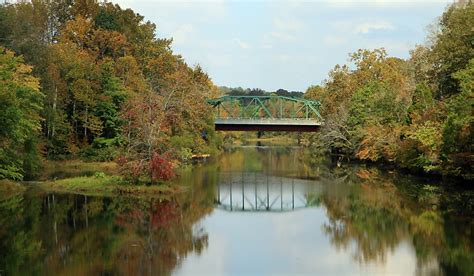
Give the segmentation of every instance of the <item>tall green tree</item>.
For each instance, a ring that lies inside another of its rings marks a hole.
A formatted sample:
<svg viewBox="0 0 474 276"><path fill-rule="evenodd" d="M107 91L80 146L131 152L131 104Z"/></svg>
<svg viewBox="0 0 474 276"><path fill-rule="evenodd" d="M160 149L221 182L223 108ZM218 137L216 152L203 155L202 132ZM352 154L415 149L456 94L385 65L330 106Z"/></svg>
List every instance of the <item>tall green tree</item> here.
<svg viewBox="0 0 474 276"><path fill-rule="evenodd" d="M32 143L40 132L41 127L40 120L41 105L43 97L39 89L39 80L31 75L32 67L24 64L22 57L15 56L13 52L0 47L0 111L0 126L0 168L0 178L7 178L17 180L22 180L25 174L31 174L30 170L34 169L34 156L30 153L36 151L35 147Z"/></svg>
<svg viewBox="0 0 474 276"><path fill-rule="evenodd" d="M453 74L453 78L459 81L460 85L460 93L456 94L449 98L446 105L448 111L448 115L443 127L443 141L442 152L446 161L448 168L452 173L460 175L465 175L470 177L474 177L474 116L474 59L471 59L467 67Z"/></svg>
<svg viewBox="0 0 474 276"><path fill-rule="evenodd" d="M439 88L438 97L445 97L460 92L460 82L452 75L465 68L471 59L474 58L474 30L474 4L471 0L464 3L456 3L451 5L441 17L438 26L438 31L434 36L434 42L431 48L433 60L433 69Z"/></svg>

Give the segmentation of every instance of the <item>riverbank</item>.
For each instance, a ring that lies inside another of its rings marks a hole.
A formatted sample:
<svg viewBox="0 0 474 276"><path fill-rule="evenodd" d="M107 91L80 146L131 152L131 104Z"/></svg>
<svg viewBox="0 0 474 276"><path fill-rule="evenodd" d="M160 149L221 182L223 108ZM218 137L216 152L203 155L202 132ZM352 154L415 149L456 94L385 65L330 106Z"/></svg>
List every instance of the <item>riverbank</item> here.
<svg viewBox="0 0 474 276"><path fill-rule="evenodd" d="M0 195L2 195L2 197L8 197L9 195L19 193L24 191L25 189L25 187L19 183L13 181L7 180L0 180Z"/></svg>
<svg viewBox="0 0 474 276"><path fill-rule="evenodd" d="M167 183L161 183L153 185L146 185L142 184L136 185L129 184L119 176L115 175L111 176L102 173L98 173L93 176L84 176L69 178L53 181L38 182L38 187L47 191L62 193L70 193L90 195L112 196L113 195L127 195L150 196L163 195L176 193L184 191L186 188L179 186L172 186Z"/></svg>
<svg viewBox="0 0 474 276"><path fill-rule="evenodd" d="M454 185L465 188L472 189L472 181L474 180L473 176L465 175L448 174L440 170L434 170L426 171L421 168L412 168L403 166L399 163L392 161L380 160L374 161L358 158L352 155L334 154L328 154L327 156L331 161L339 166L342 164L358 165L362 165L386 171L396 171L404 175L409 175L415 177L420 177L438 183L438 182L451 183L448 185ZM305 147L309 149L306 145Z"/></svg>
<svg viewBox="0 0 474 276"><path fill-rule="evenodd" d="M56 161L49 161L51 160L44 161L42 173L37 177L37 180L42 181L49 181L68 178L74 177L87 176L93 176L97 173L103 173L109 175L118 175L119 171L118 164L114 162L87 162L77 159L72 160Z"/></svg>
<svg viewBox="0 0 474 276"><path fill-rule="evenodd" d="M80 160L66 160L64 161L45 161L42 172L34 181L28 181L23 184L9 181L8 183L2 185L1 190L9 191L30 185L34 185L48 192L81 194L85 195L108 196L124 195L149 196L167 195L182 192L185 188L178 185L173 185L167 182L163 182L152 185L142 184L133 184L129 183L120 176L118 164L114 162L87 162Z"/></svg>

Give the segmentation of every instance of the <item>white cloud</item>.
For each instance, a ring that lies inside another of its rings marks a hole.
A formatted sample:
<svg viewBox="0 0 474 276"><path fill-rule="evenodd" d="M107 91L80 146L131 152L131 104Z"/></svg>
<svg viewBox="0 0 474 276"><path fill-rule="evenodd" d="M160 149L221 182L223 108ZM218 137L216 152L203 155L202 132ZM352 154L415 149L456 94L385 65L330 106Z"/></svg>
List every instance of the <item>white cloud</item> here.
<svg viewBox="0 0 474 276"><path fill-rule="evenodd" d="M282 63L286 63L291 60L291 56L290 56L286 54L279 54L281 55L277 55L276 57L278 61Z"/></svg>
<svg viewBox="0 0 474 276"><path fill-rule="evenodd" d="M329 35L328 35L323 38L323 43L328 46L337 46L345 44L347 40L343 37L341 36Z"/></svg>
<svg viewBox="0 0 474 276"><path fill-rule="evenodd" d="M240 48L245 49L249 49L252 47L249 44L237 38L236 38L233 40Z"/></svg>
<svg viewBox="0 0 474 276"><path fill-rule="evenodd" d="M135 1L133 0L116 0L112 3L117 4L119 4L121 8L132 8L133 5Z"/></svg>
<svg viewBox="0 0 474 276"><path fill-rule="evenodd" d="M279 18L275 18L273 21L273 25L277 30L284 31L291 31L295 32L300 31L306 26L300 21L295 19L289 18L285 19Z"/></svg>
<svg viewBox="0 0 474 276"><path fill-rule="evenodd" d="M303 22L293 18L287 18L277 17L273 19L272 23L273 30L267 33L263 37L262 48L267 49L273 48L275 42L279 43L280 42L292 42L296 41L298 36L306 29L306 25Z"/></svg>
<svg viewBox="0 0 474 276"><path fill-rule="evenodd" d="M283 32L271 32L269 33L270 37L271 37L276 39L282 41L290 42L296 40L296 39L295 35L289 33Z"/></svg>
<svg viewBox="0 0 474 276"><path fill-rule="evenodd" d="M157 10L167 11L165 13L159 12L161 14L160 21L164 21L164 19L172 21L176 21L176 14L189 15L188 18L195 22L211 22L218 19L224 19L228 14L228 3L224 0L113 0L113 2L118 4L124 8L132 8L134 11L146 16L146 21L155 16L151 15Z"/></svg>
<svg viewBox="0 0 474 276"><path fill-rule="evenodd" d="M368 49L385 48L390 56L405 57L408 53L410 49L413 49L414 45L414 44L409 43L401 41L391 40L379 40L375 41L368 41L365 43L361 44L361 47L364 48Z"/></svg>
<svg viewBox="0 0 474 276"><path fill-rule="evenodd" d="M367 34L375 30L392 30L396 28L389 22L381 20L378 21L366 22L365 22L358 24L354 29L354 33L357 34Z"/></svg>
<svg viewBox="0 0 474 276"><path fill-rule="evenodd" d="M210 69L220 70L225 67L231 66L233 61L231 57L227 55L223 54L216 54L208 53L203 56L200 57L204 60L205 60L205 65L202 67L207 70Z"/></svg>
<svg viewBox="0 0 474 276"><path fill-rule="evenodd" d="M327 2L331 7L340 8L352 8L369 7L373 8L374 7L379 7L383 8L390 7L406 7L421 6L429 4L442 3L448 4L453 2L453 0L372 0L368 1L352 0L328 0Z"/></svg>

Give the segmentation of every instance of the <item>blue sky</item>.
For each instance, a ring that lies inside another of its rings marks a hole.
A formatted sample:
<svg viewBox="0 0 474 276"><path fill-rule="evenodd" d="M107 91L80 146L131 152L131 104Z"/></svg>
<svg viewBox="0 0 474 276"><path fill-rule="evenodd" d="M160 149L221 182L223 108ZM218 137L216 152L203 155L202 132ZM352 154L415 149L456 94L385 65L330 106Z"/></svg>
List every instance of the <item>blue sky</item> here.
<svg viewBox="0 0 474 276"><path fill-rule="evenodd" d="M236 87L260 88L271 91L281 88L292 90L303 91L312 84L320 84L327 76L328 71L336 64L348 63L348 54L360 48L374 49L380 47L385 47L390 55L405 58L409 56L409 51L417 44L425 43L429 25L433 24L452 0L385 0L363 1L348 0L328 1L301 1L295 0L281 1L235 1L215 0L189 1L116 0L122 7L131 8L156 24L158 37L174 39L173 50L184 57L187 63L191 65L200 64L209 74L215 84Z"/></svg>

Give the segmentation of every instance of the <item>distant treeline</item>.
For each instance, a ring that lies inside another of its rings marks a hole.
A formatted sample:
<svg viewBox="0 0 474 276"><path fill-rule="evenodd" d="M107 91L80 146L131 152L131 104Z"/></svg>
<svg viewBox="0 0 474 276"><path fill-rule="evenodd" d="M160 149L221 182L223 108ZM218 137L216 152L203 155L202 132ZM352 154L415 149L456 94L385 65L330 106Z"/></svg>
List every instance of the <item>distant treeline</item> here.
<svg viewBox="0 0 474 276"><path fill-rule="evenodd" d="M266 91L262 89L256 88L251 89L249 88L243 89L245 88L240 87L232 88L224 86L220 86L219 88L221 95L243 96L262 96L272 94L280 96L292 97L297 98L302 98L304 94L303 92L297 91L288 91L284 89L279 89L275 91Z"/></svg>

